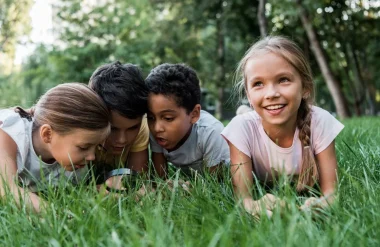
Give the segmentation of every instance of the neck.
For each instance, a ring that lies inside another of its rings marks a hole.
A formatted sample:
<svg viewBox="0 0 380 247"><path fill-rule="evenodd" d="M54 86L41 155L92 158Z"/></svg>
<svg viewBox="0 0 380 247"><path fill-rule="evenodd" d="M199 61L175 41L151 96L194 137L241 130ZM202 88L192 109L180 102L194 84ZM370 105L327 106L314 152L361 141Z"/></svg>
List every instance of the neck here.
<svg viewBox="0 0 380 247"><path fill-rule="evenodd" d="M270 139L274 142L279 146L283 148L287 148L292 146L295 132L296 130L296 120L292 120L280 125L271 125L264 122L263 121L263 126L264 130Z"/></svg>
<svg viewBox="0 0 380 247"><path fill-rule="evenodd" d="M177 150L180 146L182 146L183 142L184 144L186 140L187 140L191 133L192 129L192 125L191 125L185 136L179 141L175 147L169 150L166 151L171 152Z"/></svg>
<svg viewBox="0 0 380 247"><path fill-rule="evenodd" d="M38 157L39 156L43 162L48 163L54 163L55 161L49 150L48 146L42 139L39 133L39 129L38 129L32 132L32 141L34 150Z"/></svg>

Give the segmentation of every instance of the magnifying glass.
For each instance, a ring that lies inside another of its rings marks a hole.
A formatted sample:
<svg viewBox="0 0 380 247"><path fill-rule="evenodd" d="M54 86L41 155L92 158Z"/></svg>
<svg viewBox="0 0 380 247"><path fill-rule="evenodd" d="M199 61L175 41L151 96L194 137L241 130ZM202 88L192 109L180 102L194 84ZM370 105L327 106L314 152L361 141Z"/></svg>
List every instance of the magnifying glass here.
<svg viewBox="0 0 380 247"><path fill-rule="evenodd" d="M106 176L106 180L112 177L118 176L122 176L121 179L123 189L118 189L112 188L108 186L106 188L108 191L118 193L125 193L132 189L136 188L138 180L139 174L139 173L128 168L118 168L120 169L115 169L108 172Z"/></svg>

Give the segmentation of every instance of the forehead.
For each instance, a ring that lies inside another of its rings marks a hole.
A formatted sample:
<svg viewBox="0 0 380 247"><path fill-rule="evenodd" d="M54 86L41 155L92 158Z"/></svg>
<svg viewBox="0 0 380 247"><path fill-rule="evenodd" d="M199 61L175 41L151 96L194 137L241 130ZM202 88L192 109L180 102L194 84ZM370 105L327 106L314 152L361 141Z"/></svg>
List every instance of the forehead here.
<svg viewBox="0 0 380 247"><path fill-rule="evenodd" d="M185 108L178 106L178 105L174 97L175 96L169 96L161 94L156 94L150 93L148 97L148 103L149 111L153 113L166 112L179 112L186 111Z"/></svg>
<svg viewBox="0 0 380 247"><path fill-rule="evenodd" d="M106 138L109 133L109 129L108 127L103 129L97 130L90 130L78 128L76 128L72 130L63 137L66 138L64 139L73 141L77 143L97 144L99 143Z"/></svg>
<svg viewBox="0 0 380 247"><path fill-rule="evenodd" d="M111 122L112 126L119 128L127 128L140 124L142 120L142 116L135 119L132 119L125 117L117 112L117 111L112 110L111 113Z"/></svg>
<svg viewBox="0 0 380 247"><path fill-rule="evenodd" d="M282 56L278 54L271 52L264 53L260 53L250 58L247 62L245 68L245 72L246 76L253 75L273 75L273 73L277 71L279 72L283 72L298 73L294 67Z"/></svg>

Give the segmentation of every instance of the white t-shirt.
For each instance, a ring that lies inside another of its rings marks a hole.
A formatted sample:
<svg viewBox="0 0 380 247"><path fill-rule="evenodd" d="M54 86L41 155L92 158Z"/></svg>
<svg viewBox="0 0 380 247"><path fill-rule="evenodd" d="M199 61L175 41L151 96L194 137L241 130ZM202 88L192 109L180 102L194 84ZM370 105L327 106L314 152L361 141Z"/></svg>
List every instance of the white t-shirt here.
<svg viewBox="0 0 380 247"><path fill-rule="evenodd" d="M19 114L9 109L0 110L0 128L11 137L17 146L17 172L20 182L31 191L35 192L40 190L38 185L43 184L56 185L60 182L65 181L69 181L76 184L86 175L88 171L86 168L77 170L73 172L65 171L57 161L51 164L43 162L37 155L33 147L32 136L32 128L33 122L29 121L25 118L21 118Z"/></svg>
<svg viewBox="0 0 380 247"><path fill-rule="evenodd" d="M302 145L299 136L298 127L294 134L293 143L291 147L285 148L280 147L270 139L263 129L261 117L254 111L234 117L223 131L222 134L226 140L230 141L236 148L246 155L251 158L255 175L259 180L263 181L271 178L272 170L279 174L291 175L300 173L302 162ZM327 148L344 127L340 122L327 111L312 105L311 130L311 149L315 156Z"/></svg>
<svg viewBox="0 0 380 247"><path fill-rule="evenodd" d="M220 134L224 127L222 123L206 111L201 110L200 118L192 127L191 133L185 142L177 149L171 152L170 152L158 145L153 136L150 134L150 145L152 152L159 153L163 153L169 163L170 161L175 167L179 168L186 173L190 173L191 169L202 172L204 166L211 167L223 163L229 163L230 160L229 155L229 149L227 143Z"/></svg>

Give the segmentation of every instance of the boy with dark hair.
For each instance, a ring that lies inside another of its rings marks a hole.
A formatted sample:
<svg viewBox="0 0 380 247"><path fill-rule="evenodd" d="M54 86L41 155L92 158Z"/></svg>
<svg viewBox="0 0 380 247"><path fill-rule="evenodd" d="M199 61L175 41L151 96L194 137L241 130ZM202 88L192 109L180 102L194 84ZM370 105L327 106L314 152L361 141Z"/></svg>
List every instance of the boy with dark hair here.
<svg viewBox="0 0 380 247"><path fill-rule="evenodd" d="M150 142L152 153L152 160L157 173L161 177L167 176L167 161L187 174L191 174L192 170L202 172L207 168L212 172L221 164L229 162L229 151L227 143L220 134L224 127L222 123L205 111L201 110L200 101L200 89L199 80L195 71L191 68L183 64L162 64L153 69L145 80L149 91L148 100L148 123L151 133L150 138Z"/></svg>
<svg viewBox="0 0 380 247"><path fill-rule="evenodd" d="M147 111L147 99L148 91L140 70L137 66L130 64L122 64L118 61L113 63L100 66L92 75L90 79L89 85L103 100L111 112L111 131L102 148L97 151L94 169L95 176L97 177L97 183L102 183L107 179L107 186L113 185L118 180L108 179L111 171L118 168L127 167L136 172L142 172L147 170L148 156L149 131L145 114Z"/></svg>

